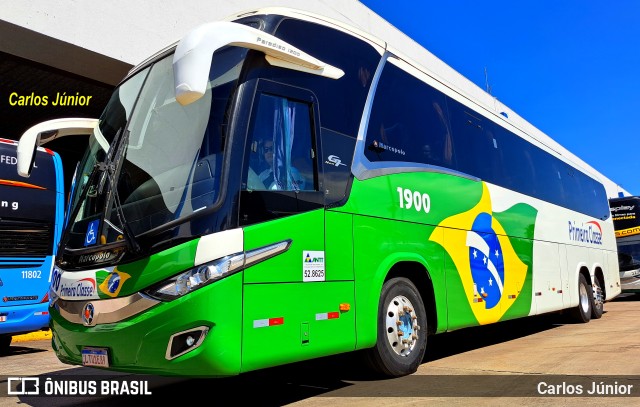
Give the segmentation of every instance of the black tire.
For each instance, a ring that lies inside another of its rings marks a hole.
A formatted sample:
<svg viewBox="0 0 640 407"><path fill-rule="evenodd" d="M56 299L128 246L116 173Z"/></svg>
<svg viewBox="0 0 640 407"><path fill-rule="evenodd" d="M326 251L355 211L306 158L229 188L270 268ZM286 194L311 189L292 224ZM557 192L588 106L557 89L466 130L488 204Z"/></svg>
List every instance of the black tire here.
<svg viewBox="0 0 640 407"><path fill-rule="evenodd" d="M591 319L599 319L602 317L604 310L604 299L603 281L597 276L595 276L593 285L592 290L592 308Z"/></svg>
<svg viewBox="0 0 640 407"><path fill-rule="evenodd" d="M377 338L376 345L365 353L368 363L375 373L387 377L399 377L414 373L422 362L426 350L427 338L427 318L424 304L420 295L414 284L406 278L394 278L389 280L383 285L378 309L377 332ZM403 327L407 332L400 332Z"/></svg>
<svg viewBox="0 0 640 407"><path fill-rule="evenodd" d="M591 287L588 283L584 275L580 274L578 284L578 292L579 302L577 307L572 310L572 319L580 323L587 323L591 320L593 304L593 291Z"/></svg>
<svg viewBox="0 0 640 407"><path fill-rule="evenodd" d="M0 335L0 355L5 355L9 353L9 348L12 340L12 336L10 335Z"/></svg>

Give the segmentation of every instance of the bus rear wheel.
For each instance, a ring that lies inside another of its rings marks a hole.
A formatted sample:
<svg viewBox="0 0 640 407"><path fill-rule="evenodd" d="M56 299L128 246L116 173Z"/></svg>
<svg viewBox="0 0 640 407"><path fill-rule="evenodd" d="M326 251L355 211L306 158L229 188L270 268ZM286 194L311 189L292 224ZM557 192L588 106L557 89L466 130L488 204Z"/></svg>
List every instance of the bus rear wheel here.
<svg viewBox="0 0 640 407"><path fill-rule="evenodd" d="M376 345L367 351L368 362L375 372L388 377L398 377L414 373L422 362L426 350L427 338L427 320L425 308L421 297L416 287L408 278L392 278L383 284L379 305L377 326L377 338Z"/></svg>
<svg viewBox="0 0 640 407"><path fill-rule="evenodd" d="M604 298L603 283L599 276L595 276L592 291L592 299L593 297L591 319L598 319L602 317L604 310Z"/></svg>
<svg viewBox="0 0 640 407"><path fill-rule="evenodd" d="M580 274L578 284L578 297L579 299L578 306L572 310L572 316L575 321L582 323L586 323L591 320L593 304L593 291L583 274Z"/></svg>

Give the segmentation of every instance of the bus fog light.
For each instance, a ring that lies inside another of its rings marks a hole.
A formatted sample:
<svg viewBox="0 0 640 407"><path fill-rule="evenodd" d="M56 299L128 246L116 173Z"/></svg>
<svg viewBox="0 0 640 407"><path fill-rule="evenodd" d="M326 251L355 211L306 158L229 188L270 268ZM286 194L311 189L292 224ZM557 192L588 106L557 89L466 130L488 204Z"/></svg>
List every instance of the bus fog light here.
<svg viewBox="0 0 640 407"><path fill-rule="evenodd" d="M209 330L209 328L205 326L195 328L172 335L169 341L165 358L170 360L187 353L199 347L205 338Z"/></svg>

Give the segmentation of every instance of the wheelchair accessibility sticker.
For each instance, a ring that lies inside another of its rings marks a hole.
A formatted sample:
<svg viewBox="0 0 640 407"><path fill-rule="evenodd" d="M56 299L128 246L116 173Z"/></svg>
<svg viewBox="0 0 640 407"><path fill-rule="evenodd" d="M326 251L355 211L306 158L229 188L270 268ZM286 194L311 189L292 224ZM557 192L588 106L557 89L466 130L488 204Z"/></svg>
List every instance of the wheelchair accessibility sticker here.
<svg viewBox="0 0 640 407"><path fill-rule="evenodd" d="M84 247L89 246L95 244L97 240L97 236L99 225L99 219L97 219L89 223L85 237Z"/></svg>

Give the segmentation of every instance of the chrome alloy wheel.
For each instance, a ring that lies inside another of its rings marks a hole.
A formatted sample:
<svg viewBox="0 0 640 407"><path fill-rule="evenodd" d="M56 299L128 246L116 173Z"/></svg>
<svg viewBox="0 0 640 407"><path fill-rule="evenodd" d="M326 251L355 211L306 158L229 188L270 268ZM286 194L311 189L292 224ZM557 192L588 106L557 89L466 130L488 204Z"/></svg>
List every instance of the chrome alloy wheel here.
<svg viewBox="0 0 640 407"><path fill-rule="evenodd" d="M590 311L590 301L586 286L581 284L579 288L579 301L580 306L585 313Z"/></svg>
<svg viewBox="0 0 640 407"><path fill-rule="evenodd" d="M387 339L391 347L397 355L406 356L412 352L417 344L420 327L417 323L418 318L414 310L413 304L404 295L400 295L393 298L388 305L386 315L386 327Z"/></svg>
<svg viewBox="0 0 640 407"><path fill-rule="evenodd" d="M596 278L594 281L593 288L593 303L594 307L599 308L603 307L604 299L603 291L599 284L599 280Z"/></svg>

